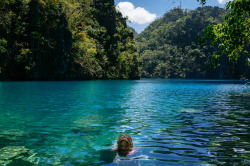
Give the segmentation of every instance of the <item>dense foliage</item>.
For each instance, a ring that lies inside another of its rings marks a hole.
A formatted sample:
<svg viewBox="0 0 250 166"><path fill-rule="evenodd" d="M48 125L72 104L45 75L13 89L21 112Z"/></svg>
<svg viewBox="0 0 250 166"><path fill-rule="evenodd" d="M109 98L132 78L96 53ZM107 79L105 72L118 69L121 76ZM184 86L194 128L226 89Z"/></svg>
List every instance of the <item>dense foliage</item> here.
<svg viewBox="0 0 250 166"><path fill-rule="evenodd" d="M12 0L0 0L0 79L27 80L54 80L77 79L136 79L140 77L138 66L138 57L132 31L127 27L126 20L115 8L113 0Z"/></svg>
<svg viewBox="0 0 250 166"><path fill-rule="evenodd" d="M179 78L238 78L248 76L250 74L247 69L248 68L245 64L246 57L241 57L236 65L227 59L226 55L222 55L219 61L221 65L217 69L211 68L212 54L219 50L209 42L208 42L203 45L198 44L199 38L203 36L205 30L208 25L216 25L222 22L226 14L225 10L218 7L202 7L191 11L176 8L167 13L161 18L155 21L140 34L136 39L142 65L142 76L145 77Z"/></svg>
<svg viewBox="0 0 250 166"><path fill-rule="evenodd" d="M230 11L226 16L224 22L220 24L216 25L211 25L207 27L204 36L201 41L202 44L207 40L211 40L213 45L218 45L218 50L213 55L213 65L217 67L219 63L218 61L223 54L227 55L230 61L236 62L241 55L247 57L248 52L249 48L250 34L250 17L249 19L250 11L250 0L235 0L227 2L226 9ZM246 61L250 67L250 59L246 57Z"/></svg>

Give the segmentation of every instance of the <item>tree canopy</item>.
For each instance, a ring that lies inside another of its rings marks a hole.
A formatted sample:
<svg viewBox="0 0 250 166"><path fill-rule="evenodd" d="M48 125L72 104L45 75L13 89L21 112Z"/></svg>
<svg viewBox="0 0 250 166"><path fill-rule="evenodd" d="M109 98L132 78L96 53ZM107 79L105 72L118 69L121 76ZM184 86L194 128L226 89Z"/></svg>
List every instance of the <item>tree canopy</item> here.
<svg viewBox="0 0 250 166"><path fill-rule="evenodd" d="M136 49L133 33L126 24L126 18L123 18L121 13L115 9L114 0L12 0L0 0L0 79L21 80L69 80L74 79L78 80L89 79L138 79L140 76L137 50Z"/></svg>
<svg viewBox="0 0 250 166"><path fill-rule="evenodd" d="M235 0L227 2L226 7L228 13L222 23L215 25L210 25L207 27L203 37L202 38L200 43L204 43L206 41L212 41L212 45L218 45L218 51L214 52L212 64L215 66L218 66L220 57L224 54L226 54L230 61L237 62L240 56L246 56L249 50L250 32L250 20L249 16L250 12L250 0ZM205 4L207 0L197 0L204 4ZM250 59L246 57L247 64L250 65Z"/></svg>
<svg viewBox="0 0 250 166"><path fill-rule="evenodd" d="M213 59L213 53L218 51L217 45L211 45L211 42L207 42L202 45L197 44L199 40L204 34L207 26L211 25L215 26L222 23L227 13L224 9L217 7L210 7L207 6L198 8L195 10L185 10L178 8L171 10L161 18L152 23L140 34L136 38L138 48L142 65L142 76L145 77L179 78L240 78L249 75L245 62L246 57L239 58L237 64L234 64L228 60L226 54L222 55L218 61L221 65L215 69L211 68L210 64Z"/></svg>

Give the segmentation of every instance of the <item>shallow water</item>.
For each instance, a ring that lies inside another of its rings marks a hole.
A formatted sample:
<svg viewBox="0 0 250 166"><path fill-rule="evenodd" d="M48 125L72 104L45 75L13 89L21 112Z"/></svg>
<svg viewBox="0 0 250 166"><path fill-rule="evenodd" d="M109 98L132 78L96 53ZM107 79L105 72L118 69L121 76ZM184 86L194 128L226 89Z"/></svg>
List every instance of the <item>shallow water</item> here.
<svg viewBox="0 0 250 166"><path fill-rule="evenodd" d="M250 92L250 86L239 81L227 80L176 80L154 79L144 79L135 81L98 81L66 82L0 82L0 165L123 165L217 165L250 164L250 95L244 95ZM123 133L129 133L132 137L138 152L127 158L121 158L109 150L116 146L116 139Z"/></svg>

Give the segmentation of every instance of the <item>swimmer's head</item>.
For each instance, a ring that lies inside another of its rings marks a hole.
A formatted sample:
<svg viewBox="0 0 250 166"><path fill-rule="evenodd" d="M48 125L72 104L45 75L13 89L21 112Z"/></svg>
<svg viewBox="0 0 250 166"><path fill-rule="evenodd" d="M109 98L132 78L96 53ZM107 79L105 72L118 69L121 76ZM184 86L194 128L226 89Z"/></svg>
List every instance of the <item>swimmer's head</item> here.
<svg viewBox="0 0 250 166"><path fill-rule="evenodd" d="M128 154L133 148L133 142L131 136L127 134L124 134L120 135L117 141L118 149L117 147L118 152L124 154Z"/></svg>

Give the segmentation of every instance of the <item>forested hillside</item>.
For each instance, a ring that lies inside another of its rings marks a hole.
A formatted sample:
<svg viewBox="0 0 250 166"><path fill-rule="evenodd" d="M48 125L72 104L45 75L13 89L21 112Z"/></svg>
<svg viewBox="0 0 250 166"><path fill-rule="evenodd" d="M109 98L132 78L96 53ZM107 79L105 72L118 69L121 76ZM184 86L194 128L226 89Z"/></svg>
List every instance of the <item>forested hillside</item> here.
<svg viewBox="0 0 250 166"><path fill-rule="evenodd" d="M199 39L203 36L205 29L208 25L215 25L222 22L226 14L224 9L216 7L201 7L194 10L183 10L179 8L175 8L167 13L161 18L155 21L150 25L140 34L136 38L138 48L142 65L142 77L180 78L217 78L224 79L241 78L250 77L249 68L246 63L246 58L250 55L244 52L236 64L228 60L227 55L222 55L219 62L220 66L215 68L211 65L212 59L212 55L216 50L217 47L213 46L208 42L203 45L198 44Z"/></svg>
<svg viewBox="0 0 250 166"><path fill-rule="evenodd" d="M132 31L127 27L126 20L115 8L114 4L114 0L14 0L0 0L0 80L75 80L98 79L138 79L140 75L138 67L138 56Z"/></svg>

